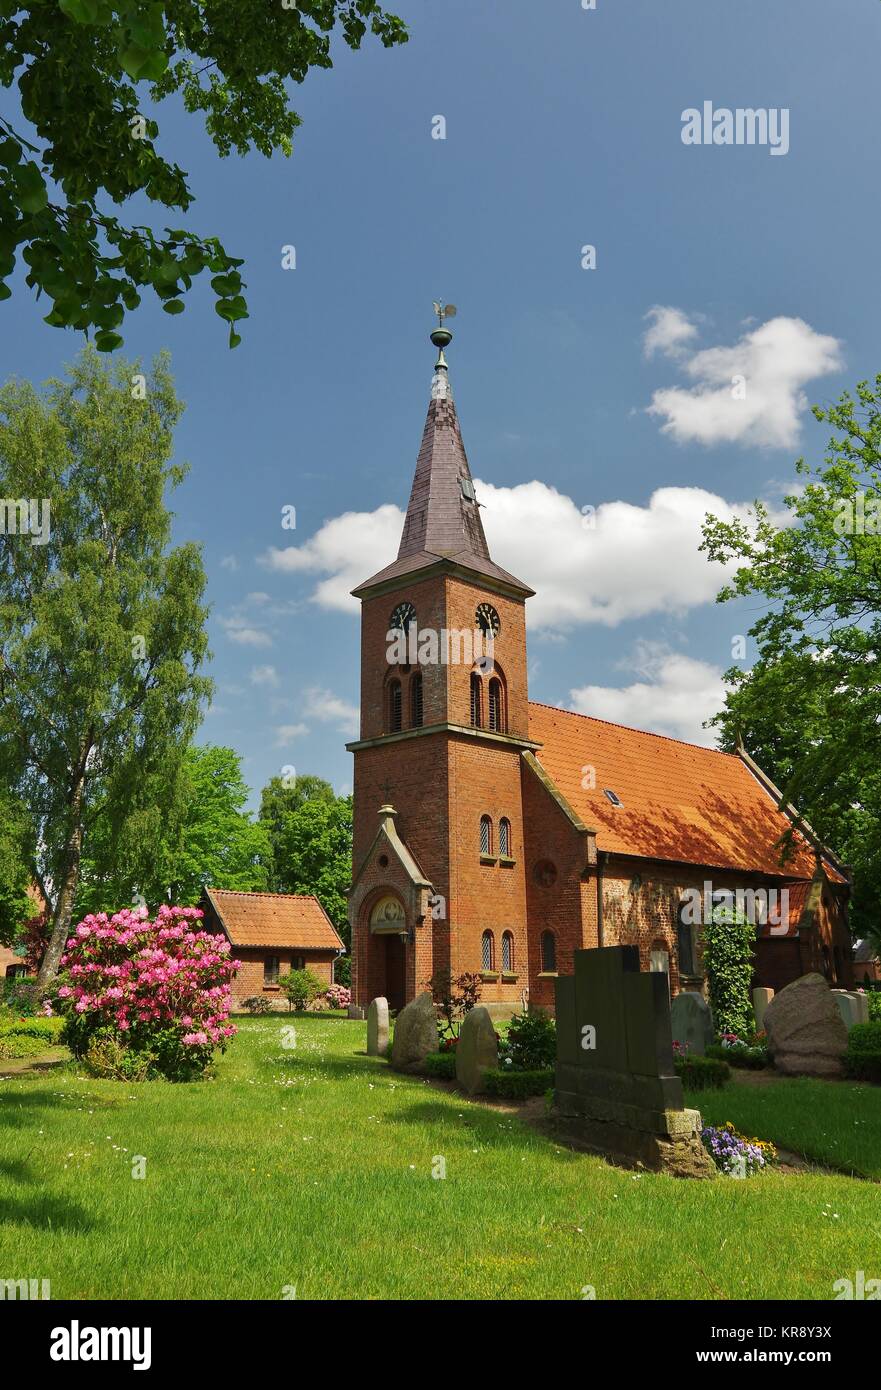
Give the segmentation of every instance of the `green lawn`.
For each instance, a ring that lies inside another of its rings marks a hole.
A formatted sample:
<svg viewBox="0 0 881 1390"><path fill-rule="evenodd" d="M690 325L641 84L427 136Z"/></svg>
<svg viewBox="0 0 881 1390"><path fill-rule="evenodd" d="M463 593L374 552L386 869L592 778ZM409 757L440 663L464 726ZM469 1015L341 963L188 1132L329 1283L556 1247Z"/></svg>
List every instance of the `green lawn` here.
<svg viewBox="0 0 881 1390"><path fill-rule="evenodd" d="M688 1103L701 1110L705 1123L716 1124L731 1120L741 1132L766 1138L804 1157L850 1173L881 1180L881 1087L854 1082L829 1083L805 1078L779 1078L771 1085L730 1084L721 1090L689 1096Z"/></svg>
<svg viewBox="0 0 881 1390"><path fill-rule="evenodd" d="M562 1150L506 1115L391 1071L384 1062L364 1056L365 1024L333 1018L246 1018L214 1081L182 1086L94 1082L67 1070L0 1081L0 1277L50 1278L53 1298L281 1298L287 1285L302 1299L423 1298L578 1298L589 1284L600 1298L831 1298L833 1281L861 1269L880 1275L881 1209L878 1186L842 1176L766 1174L747 1181L688 1182L621 1172L594 1158ZM733 1089L719 1098L719 1117L739 1120ZM146 1179L130 1176L133 1157L146 1156ZM284 1049L282 1028L296 1027L296 1048ZM432 1179L438 1156L446 1160L446 1179Z"/></svg>

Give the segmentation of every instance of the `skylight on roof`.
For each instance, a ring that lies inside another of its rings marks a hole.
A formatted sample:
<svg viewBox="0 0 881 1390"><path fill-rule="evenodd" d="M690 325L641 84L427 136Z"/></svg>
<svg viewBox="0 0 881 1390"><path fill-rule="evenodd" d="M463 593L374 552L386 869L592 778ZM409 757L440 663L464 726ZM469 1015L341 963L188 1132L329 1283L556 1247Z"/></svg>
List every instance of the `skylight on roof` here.
<svg viewBox="0 0 881 1390"><path fill-rule="evenodd" d="M614 790L607 788L603 788L604 794L613 806L623 806L623 803Z"/></svg>

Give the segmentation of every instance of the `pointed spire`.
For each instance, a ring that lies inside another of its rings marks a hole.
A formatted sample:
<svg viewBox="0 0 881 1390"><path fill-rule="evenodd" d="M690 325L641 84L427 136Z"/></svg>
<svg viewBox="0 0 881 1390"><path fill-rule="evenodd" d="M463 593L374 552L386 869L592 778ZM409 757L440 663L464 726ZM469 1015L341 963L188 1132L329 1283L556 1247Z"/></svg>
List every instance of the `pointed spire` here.
<svg viewBox="0 0 881 1390"><path fill-rule="evenodd" d="M452 333L444 325L444 318L455 314L455 307L434 304L440 321L429 337L438 349L427 416L396 562L351 592L358 596L377 583L447 560L529 595L534 591L492 561L482 524L479 507L456 412L444 350L452 341Z"/></svg>
<svg viewBox="0 0 881 1390"><path fill-rule="evenodd" d="M439 310L441 324L429 337L439 351L432 381L431 396L398 555L399 559L425 552L433 556L455 558L465 564L469 557L489 561L490 557L453 398L444 352L453 336L443 325L443 313Z"/></svg>

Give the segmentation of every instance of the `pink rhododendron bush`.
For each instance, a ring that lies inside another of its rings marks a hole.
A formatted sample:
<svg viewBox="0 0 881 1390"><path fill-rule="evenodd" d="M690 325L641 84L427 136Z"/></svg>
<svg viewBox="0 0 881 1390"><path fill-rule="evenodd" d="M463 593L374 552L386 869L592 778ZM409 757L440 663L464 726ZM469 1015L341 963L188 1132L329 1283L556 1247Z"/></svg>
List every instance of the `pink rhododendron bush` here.
<svg viewBox="0 0 881 1390"><path fill-rule="evenodd" d="M161 1076L171 1080L190 1080L202 1075L218 1047L222 1051L237 1030L229 1021L232 976L240 963L231 958L229 944L221 937L196 929L203 914L199 908L161 906L154 921L134 910L86 916L66 943L56 995L58 1010L65 1015L64 1042L96 1075L137 1081Z"/></svg>

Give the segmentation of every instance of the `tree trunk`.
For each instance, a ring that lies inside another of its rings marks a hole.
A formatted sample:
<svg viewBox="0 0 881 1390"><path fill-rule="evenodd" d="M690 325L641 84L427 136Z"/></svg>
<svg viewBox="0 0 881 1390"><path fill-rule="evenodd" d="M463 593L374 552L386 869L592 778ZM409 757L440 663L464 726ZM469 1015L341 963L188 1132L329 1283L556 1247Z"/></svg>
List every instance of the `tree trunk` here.
<svg viewBox="0 0 881 1390"><path fill-rule="evenodd" d="M60 961L69 933L75 898L79 880L82 840L82 809L85 775L82 771L75 785L71 799L71 814L70 831L66 847L65 870L57 896L51 937L38 974L36 984L38 990L46 990L58 973Z"/></svg>

